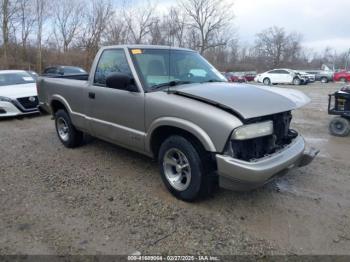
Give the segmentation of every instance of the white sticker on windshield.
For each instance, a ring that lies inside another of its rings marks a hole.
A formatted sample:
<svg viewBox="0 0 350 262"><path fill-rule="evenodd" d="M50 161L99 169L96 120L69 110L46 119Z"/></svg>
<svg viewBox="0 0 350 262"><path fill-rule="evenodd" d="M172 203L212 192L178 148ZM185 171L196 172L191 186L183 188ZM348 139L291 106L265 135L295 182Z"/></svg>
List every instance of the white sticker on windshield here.
<svg viewBox="0 0 350 262"><path fill-rule="evenodd" d="M33 81L35 80L31 77L23 77L23 80L26 81Z"/></svg>

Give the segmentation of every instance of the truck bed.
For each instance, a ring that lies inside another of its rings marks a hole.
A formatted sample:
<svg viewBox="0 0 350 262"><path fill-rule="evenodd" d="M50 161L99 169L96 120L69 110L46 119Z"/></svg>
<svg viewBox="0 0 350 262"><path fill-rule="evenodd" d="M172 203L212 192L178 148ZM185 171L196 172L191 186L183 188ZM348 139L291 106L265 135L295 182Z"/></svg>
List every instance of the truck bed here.
<svg viewBox="0 0 350 262"><path fill-rule="evenodd" d="M64 98L68 103L73 111L80 112L84 106L83 101L84 101L81 96L85 93L88 86L88 74L82 75L58 76L50 77L44 76L40 76L37 81L38 94L40 103L39 107L45 111L50 112L50 108L48 107L51 103L51 99L55 96L59 96Z"/></svg>

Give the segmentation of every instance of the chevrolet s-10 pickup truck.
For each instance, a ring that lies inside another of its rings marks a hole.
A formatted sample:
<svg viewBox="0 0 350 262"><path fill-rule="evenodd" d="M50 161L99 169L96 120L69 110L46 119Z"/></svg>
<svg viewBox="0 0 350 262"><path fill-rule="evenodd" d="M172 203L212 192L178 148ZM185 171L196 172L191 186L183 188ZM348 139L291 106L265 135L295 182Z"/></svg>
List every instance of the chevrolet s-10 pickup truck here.
<svg viewBox="0 0 350 262"><path fill-rule="evenodd" d="M229 83L217 70L198 53L193 50L163 46L124 45L104 47L99 51L93 63L90 74L55 78L39 77L37 85L41 110L52 113L59 139L68 149L81 145L84 133L138 152L158 160L162 180L170 192L178 198L187 201L192 201L209 193L215 185L234 190L250 190L261 186L276 177L285 174L288 170L309 164L319 152L314 149L307 150L303 137L290 127L292 116L292 111L308 103L310 99L299 91L289 89Z"/></svg>

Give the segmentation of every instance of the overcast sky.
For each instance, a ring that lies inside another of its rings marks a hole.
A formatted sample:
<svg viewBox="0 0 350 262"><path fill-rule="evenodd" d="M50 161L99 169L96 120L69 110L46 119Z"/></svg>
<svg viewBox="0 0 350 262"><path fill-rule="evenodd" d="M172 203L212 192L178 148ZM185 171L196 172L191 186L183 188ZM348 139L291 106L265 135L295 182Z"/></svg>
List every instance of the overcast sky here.
<svg viewBox="0 0 350 262"><path fill-rule="evenodd" d="M303 34L303 45L316 51L322 51L328 46L333 48L340 52L350 49L350 0L254 0L223 0L229 3L233 3L235 16L234 25L237 29L239 38L242 45L246 43L250 44L254 42L255 34L266 28L275 25L283 27L288 31L295 31ZM161 9L166 8L170 5L176 3L176 0L158 0Z"/></svg>

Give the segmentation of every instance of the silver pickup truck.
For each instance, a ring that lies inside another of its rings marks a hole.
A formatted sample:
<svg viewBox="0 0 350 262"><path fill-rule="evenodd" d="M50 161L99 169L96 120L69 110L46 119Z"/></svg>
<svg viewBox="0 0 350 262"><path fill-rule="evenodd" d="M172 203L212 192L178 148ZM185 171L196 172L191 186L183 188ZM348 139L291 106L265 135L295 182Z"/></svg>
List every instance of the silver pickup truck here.
<svg viewBox="0 0 350 262"><path fill-rule="evenodd" d="M307 165L313 160L318 151L313 149L306 151L304 139L294 130L290 128L292 117L291 111L304 105L309 102L309 98L299 91L242 84L230 84L217 70L195 51L173 47L155 46L126 45L105 47L99 51L92 66L90 75L53 78L39 77L37 84L40 104L40 108L51 113L54 117L58 137L66 147L71 148L79 146L85 133L141 153L158 160L162 180L171 193L182 200L190 201L208 194L215 185L234 190L248 190L261 186L275 177L282 175L292 168Z"/></svg>

